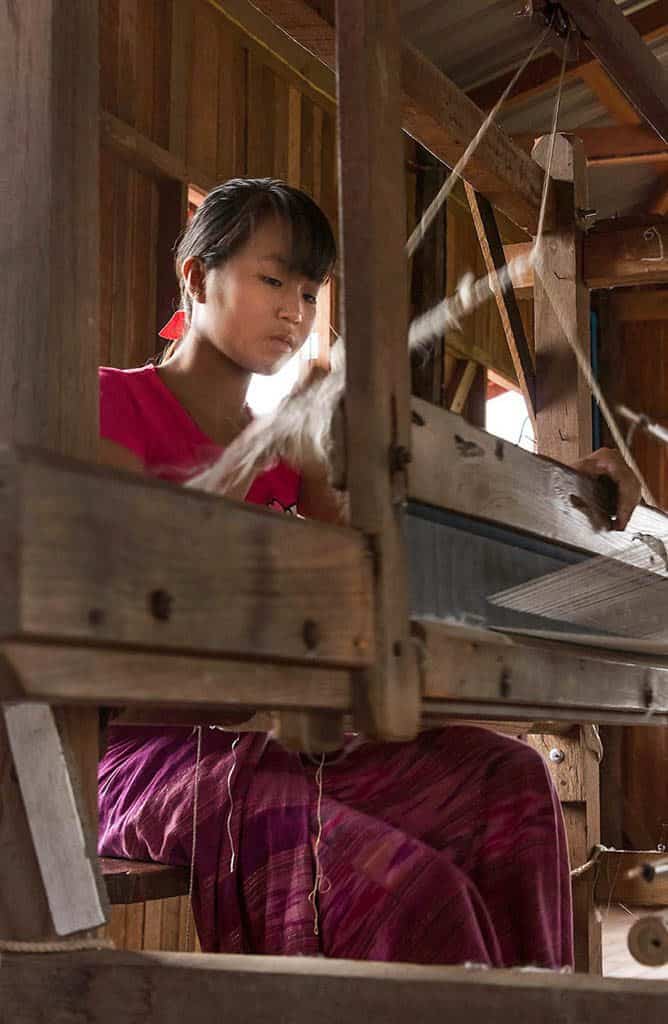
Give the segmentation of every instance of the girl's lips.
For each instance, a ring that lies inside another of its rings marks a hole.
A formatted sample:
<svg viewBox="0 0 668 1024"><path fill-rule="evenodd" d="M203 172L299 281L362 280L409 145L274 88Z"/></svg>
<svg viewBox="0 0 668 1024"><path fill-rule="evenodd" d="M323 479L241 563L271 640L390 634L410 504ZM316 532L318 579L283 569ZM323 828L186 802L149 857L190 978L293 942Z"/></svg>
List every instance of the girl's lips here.
<svg viewBox="0 0 668 1024"><path fill-rule="evenodd" d="M271 341L282 348L286 352L292 352L294 348L294 343L290 337L279 335L270 336Z"/></svg>

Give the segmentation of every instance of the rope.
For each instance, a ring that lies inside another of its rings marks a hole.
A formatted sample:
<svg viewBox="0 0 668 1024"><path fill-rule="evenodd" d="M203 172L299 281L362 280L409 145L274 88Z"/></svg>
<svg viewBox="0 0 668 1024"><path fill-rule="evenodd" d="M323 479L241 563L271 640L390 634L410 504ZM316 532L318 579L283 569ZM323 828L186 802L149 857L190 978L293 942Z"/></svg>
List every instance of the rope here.
<svg viewBox="0 0 668 1024"><path fill-rule="evenodd" d="M612 848L607 847L601 844L597 844L593 848L591 856L585 863L571 871L569 876L573 879L581 877L599 862L603 854L607 852L614 852Z"/></svg>
<svg viewBox="0 0 668 1024"><path fill-rule="evenodd" d="M492 123L496 117L501 107L538 49L542 46L552 28L551 21L545 31L534 45L522 64L480 126L476 134L465 149L455 166L439 191L422 215L421 219L406 243L406 252L409 259L414 255L443 204L461 176L461 172L472 156Z"/></svg>
<svg viewBox="0 0 668 1024"><path fill-rule="evenodd" d="M116 949L114 942L110 939L104 938L82 938L67 940L29 941L0 939L0 953L22 953L26 954L41 953L50 953L110 950Z"/></svg>

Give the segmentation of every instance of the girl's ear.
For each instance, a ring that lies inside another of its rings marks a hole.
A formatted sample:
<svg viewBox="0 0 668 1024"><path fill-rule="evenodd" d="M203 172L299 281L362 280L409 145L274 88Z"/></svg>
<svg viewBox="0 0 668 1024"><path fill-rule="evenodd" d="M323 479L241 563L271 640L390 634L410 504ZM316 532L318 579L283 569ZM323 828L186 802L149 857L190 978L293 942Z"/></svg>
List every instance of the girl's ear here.
<svg viewBox="0 0 668 1024"><path fill-rule="evenodd" d="M203 303L206 299L206 272L202 261L196 257L190 257L184 261L182 272L191 299Z"/></svg>

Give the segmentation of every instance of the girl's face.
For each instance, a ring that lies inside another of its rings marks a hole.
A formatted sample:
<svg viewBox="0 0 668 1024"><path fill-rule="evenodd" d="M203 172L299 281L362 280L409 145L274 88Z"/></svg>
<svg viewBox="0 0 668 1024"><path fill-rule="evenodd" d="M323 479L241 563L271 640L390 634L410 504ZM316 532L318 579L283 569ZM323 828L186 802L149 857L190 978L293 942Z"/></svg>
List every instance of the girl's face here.
<svg viewBox="0 0 668 1024"><path fill-rule="evenodd" d="M289 269L291 248L289 227L277 217L264 220L252 234L248 241L225 263L206 272L193 299L192 326L222 353L239 366L250 372L268 375L276 373L302 347L312 328L316 311L316 302L320 285ZM183 267L188 277L188 266Z"/></svg>

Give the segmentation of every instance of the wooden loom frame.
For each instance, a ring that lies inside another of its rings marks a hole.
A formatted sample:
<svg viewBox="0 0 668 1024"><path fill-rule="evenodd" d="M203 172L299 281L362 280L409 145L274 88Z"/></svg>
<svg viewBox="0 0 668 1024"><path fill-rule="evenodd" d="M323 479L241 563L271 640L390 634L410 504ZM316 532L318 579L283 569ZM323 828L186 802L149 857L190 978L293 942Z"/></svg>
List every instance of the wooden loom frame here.
<svg viewBox="0 0 668 1024"><path fill-rule="evenodd" d="M191 679L187 705L207 708L251 705L339 715L349 710L376 736L395 737L414 734L422 710L519 718L540 715L601 719L601 706L614 722L668 719L668 675L664 662L417 625L427 660L421 665L409 628L398 520L406 496L480 515L475 487L485 480L509 503L497 519L534 532L537 508L555 539L598 552L603 536L590 525L597 505L592 484L571 471L524 455L432 407L415 402L411 421L405 346L400 161L387 158L398 153L398 81L391 71L399 47L390 0L371 0L363 5L341 5L338 32L345 36L341 69L342 181L349 348L347 482L351 492L353 529L298 523L147 481L104 471L19 446L7 450L0 465L3 653L0 692L4 701L168 703L183 707L183 674ZM0 414L5 438L82 457L91 456L95 408L79 406L78 380L93 380L96 353L85 345L96 322L97 98L95 61L75 58L95 52L97 23L93 4L35 0L24 6L11 30L18 49L13 69L26 92L10 91L11 113L34 133L33 148L16 151L9 167L15 203L9 236L20 247L36 241L24 219L32 211L43 259L27 263L28 281L10 280L7 341L17 365ZM538 978L503 971L482 979L457 968L427 971L394 965L304 965L259 958L249 964L230 958L64 952L43 956L9 955L0 976L0 996L9 1008L28 997L23 1019L38 1019L46 1002L62 1010L93 968L97 993L83 996L86 1013L113 1013L113 999L105 986L119 983L134 1019L167 1020L206 976L198 1017L205 1020L207 1000L221 998L227 1015L248 1013L244 995L256 994L258 1019L275 1010L278 988L289 998L326 1001L316 1012L370 1013L381 998L387 1019L403 1014L399 990L415 1005L427 986L432 1013L465 1008L467 1019L482 1020L502 1000L510 1013L547 1012L557 1004L574 1021L582 1009L623 1020L631 993L651 1020L667 987L550 976ZM37 886L15 939L51 937L44 869L28 859L15 866L19 884ZM564 188L557 200L552 220L570 240L554 256L578 267L572 191ZM85 764L94 722L70 717L61 722L60 742ZM183 553L174 547L179 525L199 524L205 544ZM211 550L239 551L238 572L211 573ZM511 500L518 474L531 482L532 507ZM85 218L88 259L66 225ZM581 316L575 271L572 292L557 299ZM267 587L247 588L248 566L262 570ZM46 172L46 186L39 198L18 187L21 175L35 188ZM385 75L369 59L368 39L383 57ZM560 345L553 323L544 335L548 348ZM318 602L327 602L327 624L317 621ZM602 663L612 678L607 689L599 686ZM476 460L475 486L468 490L470 459ZM538 658L545 672L537 683L532 677ZM433 83L433 69L420 66L420 74ZM161 994L144 1003L146 986Z"/></svg>

